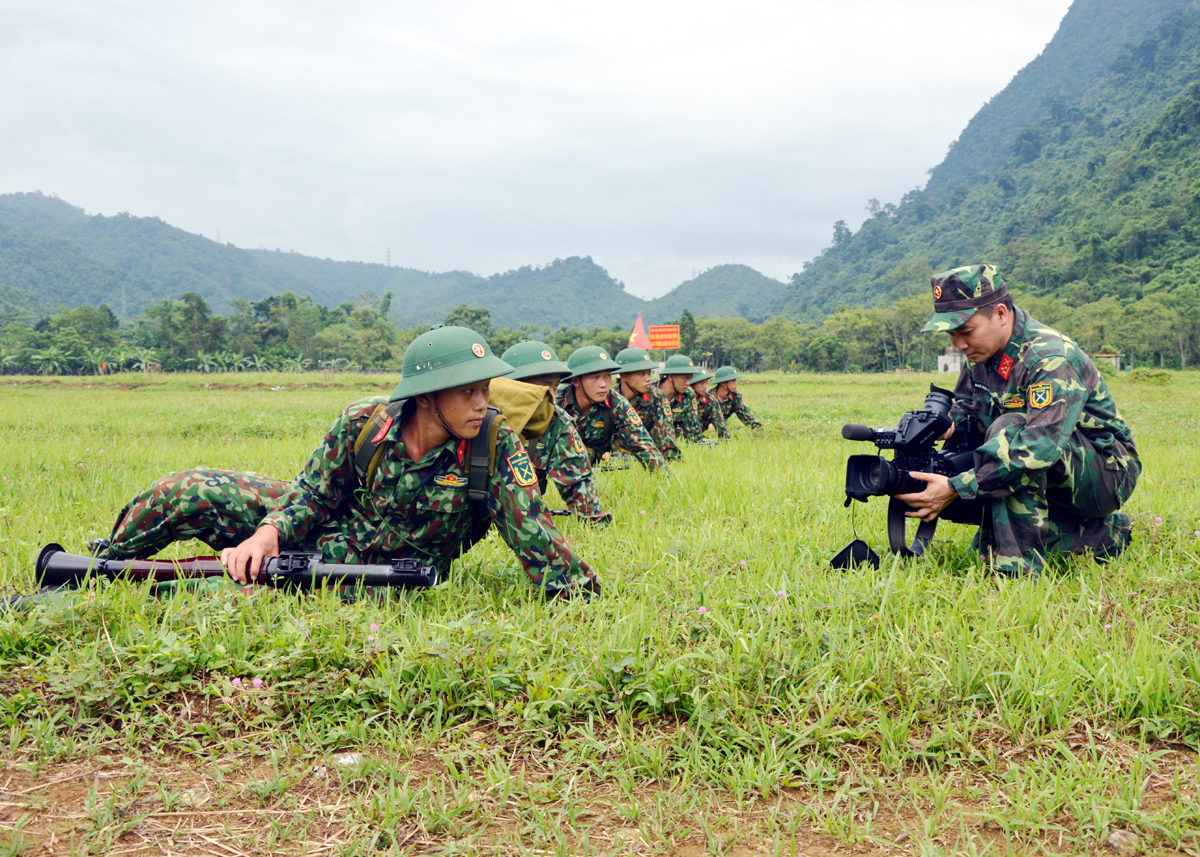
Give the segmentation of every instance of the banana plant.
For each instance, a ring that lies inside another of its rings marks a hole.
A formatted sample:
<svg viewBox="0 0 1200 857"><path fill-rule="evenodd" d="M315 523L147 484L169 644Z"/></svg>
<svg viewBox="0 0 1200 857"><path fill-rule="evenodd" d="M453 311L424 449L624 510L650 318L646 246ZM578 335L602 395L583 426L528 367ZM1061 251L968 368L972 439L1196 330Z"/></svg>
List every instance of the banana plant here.
<svg viewBox="0 0 1200 857"><path fill-rule="evenodd" d="M69 370L71 363L71 357L56 346L51 346L34 354L32 360L38 367L38 373L42 375L59 375L64 374Z"/></svg>

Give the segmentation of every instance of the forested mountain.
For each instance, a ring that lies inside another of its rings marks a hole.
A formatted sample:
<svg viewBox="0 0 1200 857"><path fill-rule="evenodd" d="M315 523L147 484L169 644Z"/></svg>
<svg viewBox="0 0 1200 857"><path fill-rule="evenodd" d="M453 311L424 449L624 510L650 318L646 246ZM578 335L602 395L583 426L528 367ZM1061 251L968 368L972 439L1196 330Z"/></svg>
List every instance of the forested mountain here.
<svg viewBox="0 0 1200 857"><path fill-rule="evenodd" d="M257 264L247 251L175 228L155 217L88 215L81 209L55 197L32 193L0 194L0 227L8 230L11 240L0 246L0 277L44 307L105 304L127 319L165 297L175 298L189 291L201 294L217 311L230 311L235 298L259 299L288 289L309 295L326 304L333 298L312 284Z"/></svg>
<svg viewBox="0 0 1200 857"><path fill-rule="evenodd" d="M1200 213L1200 163L1197 159L1200 121L1200 9L1170 12L1141 42L1117 56L1105 77L1078 100L1055 99L1046 118L1018 130L1003 166L971 188L959 186L944 196L914 190L897 205L882 206L854 235L840 223L835 225L834 244L798 273L773 308L797 318L819 319L843 305L860 306L885 302L925 288L930 271L972 261L995 261L1016 287L1078 307L1107 298L1124 305L1195 280L1198 275L1196 218Z"/></svg>
<svg viewBox="0 0 1200 857"><path fill-rule="evenodd" d="M739 317L755 321L765 318L769 306L782 294L786 284L768 277L745 265L729 264L710 268L695 278L685 282L661 298L652 301L651 315L656 319L677 319L685 308L695 315L706 315L714 317Z"/></svg>
<svg viewBox="0 0 1200 857"><path fill-rule="evenodd" d="M0 194L0 317L39 317L61 307L105 304L126 322L164 299L176 299L186 293L200 294L216 313L230 313L238 297L254 301L289 291L331 308L364 295L393 293L389 316L401 326L440 321L450 309L463 304L490 309L493 321L501 327L627 325L640 313L655 323L677 318L686 306L696 315L759 317L785 286L743 265L721 265L678 287L662 299L646 301L631 294L590 257L573 257L484 277L465 271L433 273L386 265L318 259L293 252L242 249L179 230L157 218L92 215L57 198L36 193Z"/></svg>
<svg viewBox="0 0 1200 857"><path fill-rule="evenodd" d="M1009 160L1016 137L1023 127L1049 117L1057 105L1074 102L1110 74L1110 65L1131 44L1140 43L1168 12L1193 5L1189 0L1075 0L1046 50L1015 75L1014 79L979 111L951 147L943 163L932 170L925 191L932 196L943 196L962 184L968 186L984 180ZM986 63L986 37L974 42L969 38L953 52L947 53L943 61L949 64L969 58Z"/></svg>
<svg viewBox="0 0 1200 857"><path fill-rule="evenodd" d="M377 294L393 291L392 315L401 325L440 320L450 308L463 304L488 308L495 324L514 328L529 324L548 327L629 324L639 313L657 323L677 318L685 307L695 315L759 317L786 286L744 265L719 265L676 287L664 297L647 301L625 292L625 286L589 257L572 257L537 266L526 266L485 278L462 270L436 274L382 265L314 259L293 253L250 251L264 265L275 267L320 285L327 292L351 297L369 289Z"/></svg>

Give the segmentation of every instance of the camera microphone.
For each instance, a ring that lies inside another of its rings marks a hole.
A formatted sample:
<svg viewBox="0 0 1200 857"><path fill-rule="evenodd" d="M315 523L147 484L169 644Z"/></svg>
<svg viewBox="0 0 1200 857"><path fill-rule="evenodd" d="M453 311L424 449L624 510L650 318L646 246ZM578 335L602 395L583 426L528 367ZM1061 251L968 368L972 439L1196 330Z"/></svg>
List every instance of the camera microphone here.
<svg viewBox="0 0 1200 857"><path fill-rule="evenodd" d="M844 439L859 441L872 441L874 437L874 430L867 426L855 424L845 424L842 429L842 435Z"/></svg>

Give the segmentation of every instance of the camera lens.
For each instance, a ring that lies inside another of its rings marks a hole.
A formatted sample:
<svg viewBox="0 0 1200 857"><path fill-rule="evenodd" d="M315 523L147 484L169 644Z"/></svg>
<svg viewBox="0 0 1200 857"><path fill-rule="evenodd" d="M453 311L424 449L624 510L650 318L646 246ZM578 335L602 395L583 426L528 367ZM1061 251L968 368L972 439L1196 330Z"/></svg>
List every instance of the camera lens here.
<svg viewBox="0 0 1200 857"><path fill-rule="evenodd" d="M847 462L846 491L851 494L877 496L888 494L895 476L895 470L891 462L879 456L858 455L849 457Z"/></svg>

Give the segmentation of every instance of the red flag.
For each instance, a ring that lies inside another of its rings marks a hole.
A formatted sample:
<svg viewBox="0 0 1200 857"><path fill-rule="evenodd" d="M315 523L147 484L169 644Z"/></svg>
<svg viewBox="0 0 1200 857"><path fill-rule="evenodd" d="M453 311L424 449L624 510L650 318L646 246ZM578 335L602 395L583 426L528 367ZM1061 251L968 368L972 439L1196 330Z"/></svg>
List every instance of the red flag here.
<svg viewBox="0 0 1200 857"><path fill-rule="evenodd" d="M651 343L643 325L642 316L639 314L628 342L628 347L636 347L646 349L650 349Z"/></svg>

